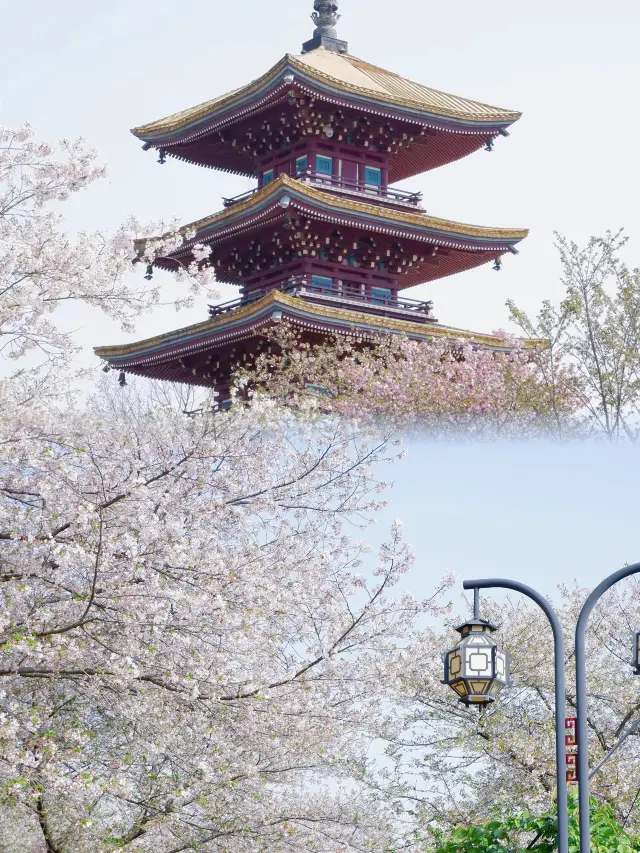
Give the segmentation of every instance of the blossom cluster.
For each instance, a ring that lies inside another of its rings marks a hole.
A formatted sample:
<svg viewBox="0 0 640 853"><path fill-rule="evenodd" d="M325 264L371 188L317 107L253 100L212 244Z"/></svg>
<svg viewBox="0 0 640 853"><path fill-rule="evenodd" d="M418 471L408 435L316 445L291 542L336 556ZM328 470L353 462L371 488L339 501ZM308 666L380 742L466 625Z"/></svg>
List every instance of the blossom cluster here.
<svg viewBox="0 0 640 853"><path fill-rule="evenodd" d="M342 418L304 423L267 401L228 413L204 413L187 419L178 409L141 398L133 387L122 389L105 379L103 388L78 409L40 411L36 421L16 415L2 424L0 470L1 609L0 725L2 797L31 826L44 808L54 837L78 851L109 849L104 839L137 840L133 850L173 851L177 838L193 844L220 837L226 850L269 844L283 850L310 843L324 850L323 834L346 846L385 834L384 806L355 788L346 797L332 789L354 777L391 695L381 685L381 674L407 640L415 618L444 611L438 599L419 601L394 589L414 559L396 523L371 572L367 544L346 535L345 522L362 526L381 505L373 468L395 451L382 439L365 438ZM305 778L324 791L313 803L295 792ZM359 802L363 830L343 813Z"/></svg>
<svg viewBox="0 0 640 853"><path fill-rule="evenodd" d="M155 254L163 254L183 240L174 225L162 223L143 224L131 217L111 235L98 231L81 232L72 237L65 229L59 204L105 175L105 168L97 163L96 154L81 141L63 140L57 148L36 140L32 128L27 124L17 129L0 127L0 352L4 358L19 359L29 352L43 360L63 364L75 347L73 337L60 331L51 315L64 303L73 300L98 308L108 317L119 322L125 330L132 331L135 317L154 308L160 300L160 286L132 273L132 261L141 259L134 241L145 234L166 231L172 235L153 247ZM195 293L206 290L210 283L210 273L195 266L181 272L190 285L175 306L183 307L191 302Z"/></svg>
<svg viewBox="0 0 640 853"><path fill-rule="evenodd" d="M250 367L238 371L235 383L240 387L248 385L277 399L299 407L311 396L320 410L370 422L383 422L398 428L417 428L433 436L522 437L554 430L554 412L568 419L578 403L567 382L563 393L557 392L552 406L547 388L541 380L537 359L532 358L533 349L546 346L544 341L524 343L501 331L493 333L502 345L490 348L468 339L443 339L420 341L396 335L380 335L372 339L341 335L312 344L288 324L283 323L272 332L273 352L263 352Z"/></svg>

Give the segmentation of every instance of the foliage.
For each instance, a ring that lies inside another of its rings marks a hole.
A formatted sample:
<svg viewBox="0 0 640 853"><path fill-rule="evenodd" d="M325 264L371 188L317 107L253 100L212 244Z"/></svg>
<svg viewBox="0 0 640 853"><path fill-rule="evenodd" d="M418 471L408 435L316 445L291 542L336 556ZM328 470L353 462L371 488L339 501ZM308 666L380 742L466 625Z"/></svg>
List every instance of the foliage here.
<svg viewBox="0 0 640 853"><path fill-rule="evenodd" d="M381 419L400 427L417 427L433 435L453 435L524 437L534 435L562 438L603 437L611 441L640 439L640 269L630 270L619 257L627 241L621 232L591 239L583 249L558 234L556 243L563 271L564 296L558 307L546 299L534 319L509 300L510 318L528 343L501 332L493 333L504 339L505 351L495 352L467 341L410 341L399 336L381 336L373 342L342 335L321 343L308 345L288 327L277 329L272 337L276 352L260 354L254 367L240 371L237 380L240 386L253 383L261 390L298 406L306 396L322 394L321 409L366 419Z"/></svg>
<svg viewBox="0 0 640 853"><path fill-rule="evenodd" d="M562 266L565 295L558 308L545 300L536 318L531 318L510 301L511 320L528 336L546 338L550 343L550 347L535 349L534 357L541 379L553 404L554 420L558 435L567 435L567 429L577 425L584 434L615 440L623 439L637 441L640 435L640 269L630 270L621 260L620 253L628 240L622 232L608 233L603 237L591 238L583 248L559 235L556 242ZM579 401L578 424L567 423L563 416L563 402L568 389L567 379Z"/></svg>
<svg viewBox="0 0 640 853"><path fill-rule="evenodd" d="M497 816L479 826L456 826L449 832L432 832L437 841L436 846L428 848L434 853L512 853L527 851L534 853L551 853L557 849L557 810L538 815L525 811L506 816ZM612 808L608 805L600 805L592 798L590 813L591 826L590 830L591 848L595 853L633 853L640 850L640 836L630 835L615 819ZM577 806L576 800L569 797L569 853L579 853L579 840Z"/></svg>

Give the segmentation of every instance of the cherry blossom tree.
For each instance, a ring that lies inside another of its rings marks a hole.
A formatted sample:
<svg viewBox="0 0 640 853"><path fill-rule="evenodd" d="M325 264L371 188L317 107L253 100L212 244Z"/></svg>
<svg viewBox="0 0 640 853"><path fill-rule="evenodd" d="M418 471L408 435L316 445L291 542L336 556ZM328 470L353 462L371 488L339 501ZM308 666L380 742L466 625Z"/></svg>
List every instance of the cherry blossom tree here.
<svg viewBox="0 0 640 853"><path fill-rule="evenodd" d="M384 500L380 469L399 456L393 432L417 411L429 428L442 434L525 435L572 410L574 389L567 378L548 396L528 352L509 339L501 356L463 344L422 346L397 338L368 350L356 342L301 350L283 329L279 362L259 361L251 380L273 385L227 413L214 412L207 395L197 401L137 383L122 389L107 376L87 399L74 395L74 340L55 325L55 308L70 299L90 304L127 326L164 298L161 285L129 278L131 262L149 263L186 237L176 226L144 226L131 219L115 235L66 233L59 206L104 173L82 143L63 143L57 153L26 128L0 132L0 354L15 366L0 377L0 845L1 853L125 853L359 851L411 848L426 841L426 823L481 819L495 802L521 801L544 810L551 798L550 676L545 628L517 605L502 615L505 642L516 658L516 687L479 720L445 694L439 682L439 652L449 644L438 624L452 576L435 579L429 600L417 600L397 588L414 560L397 522L375 560L364 539ZM606 662L623 654L620 609L632 625L638 616L632 598L605 602L590 651L593 696L603 697L592 718L594 757L602 754L638 710L632 688L617 672L605 683ZM628 823L635 791L635 744L609 764L595 788ZM187 301L208 284L204 247L198 248L193 266L180 271ZM566 620L583 593L566 591ZM161 241L134 238L166 233ZM308 398L309 383L323 390Z"/></svg>
<svg viewBox="0 0 640 853"><path fill-rule="evenodd" d="M541 377L534 351L547 348L546 341L532 341L527 345L501 331L493 333L503 341L503 347L498 351L477 345L467 340L437 340L420 342L400 336L382 335L371 341L340 335L320 343L310 344L288 325L283 324L272 332L273 352L260 354L253 365L238 372L236 382L240 388L250 387L298 407L311 396L315 398L321 411L372 421L382 421L399 429L417 428L430 434L474 437L524 437L536 434L558 435L561 426L567 432L577 402L572 375L561 364L556 368L563 381L562 391L554 387L553 395Z"/></svg>
<svg viewBox="0 0 640 853"><path fill-rule="evenodd" d="M415 618L441 612L440 595L452 579L435 583L433 599L421 602L394 590L413 560L396 523L373 565L363 533L383 504L378 467L400 453L383 431L362 431L347 420L329 417L308 421L266 399L228 413L213 412L206 396L198 406L160 389L121 388L107 377L87 400L73 394L73 338L56 329L54 311L64 300L81 300L128 325L163 296L155 285L131 285L127 273L132 260L148 261L185 235L132 245L132 237L153 231L128 222L115 236L67 233L56 205L103 174L81 143L63 143L60 159L27 128L2 132L2 179L0 329L3 358L13 358L16 367L0 384L0 849L30 853L98 853L119 849L134 853L177 853L184 850L361 850L387 846L395 835L393 810L362 781L367 752L392 698L382 676L408 640ZM57 368L43 382L41 365L19 360L35 350ZM206 278L187 268L182 275L197 289Z"/></svg>
<svg viewBox="0 0 640 853"><path fill-rule="evenodd" d="M58 147L37 140L31 127L27 123L18 129L0 128L0 352L4 358L18 359L29 352L60 365L74 348L73 337L62 333L51 316L62 303L75 300L98 308L129 331L136 316L158 305L160 287L128 274L133 260L147 260L150 250L161 255L183 239L173 223L152 223L144 225L134 219L127 220L112 236L96 231L71 235L65 230L59 206L73 194L88 187L106 174L105 168L97 163L96 154L81 141L63 140ZM191 268L179 271L192 287L176 304L181 307L211 280L207 270L199 270L195 261ZM139 243L134 249L133 239L151 233L166 233L164 240Z"/></svg>
<svg viewBox="0 0 640 853"><path fill-rule="evenodd" d="M303 425L272 405L187 418L174 408L150 402L105 380L105 387L82 408L19 430L14 423L2 464L2 656L0 664L2 770L4 807L48 845L46 851L119 849L164 851L262 848L319 849L338 844L355 849L386 836L390 816L355 784L355 768L361 765L387 695L378 677L419 614L439 612L437 601L420 602L391 591L413 560L396 525L370 583L359 567L368 548L342 531L347 520L363 525L380 504L372 468L390 454L384 439L373 444L339 419ZM310 802L305 785L319 790Z"/></svg>
<svg viewBox="0 0 640 853"><path fill-rule="evenodd" d="M570 380L578 403L573 421L583 434L613 441L625 440L638 441L640 433L640 268L630 269L620 258L628 239L622 231L592 238L582 247L560 235L556 236L565 293L559 306L544 300L536 317L532 318L510 301L508 305L512 321L525 335L544 338L550 343L548 347L534 349L532 356L550 402L559 435L566 432L563 404Z"/></svg>

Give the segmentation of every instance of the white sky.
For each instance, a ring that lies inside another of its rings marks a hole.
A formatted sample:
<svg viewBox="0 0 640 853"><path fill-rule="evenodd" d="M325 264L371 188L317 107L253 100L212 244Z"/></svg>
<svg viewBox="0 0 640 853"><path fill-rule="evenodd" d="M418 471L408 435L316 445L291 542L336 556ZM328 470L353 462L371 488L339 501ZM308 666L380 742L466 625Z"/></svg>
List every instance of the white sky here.
<svg viewBox="0 0 640 853"><path fill-rule="evenodd" d="M407 0L341 0L340 36L348 40L352 54L434 87L524 112L508 140L499 139L493 153L481 152L405 183L423 191L427 209L435 215L478 224L531 228L518 258L507 257L501 274L484 267L420 289L415 295L433 297L440 321L485 332L506 324L505 298L512 297L531 309L544 297L558 294L558 271L551 233L555 229L579 240L623 224L636 242L640 239L640 214L637 201L640 61L640 4L631 0L516 3L501 0L442 3ZM252 185L248 180L173 161L161 167L128 132L129 128L218 95L261 75L286 52L296 52L312 32L312 0L239 0L235 3L197 0L112 0L108 3L83 0L25 0L21 3L0 0L4 32L16 37L3 39L0 120L11 125L29 119L45 138L83 135L108 163L110 178L68 205L74 226L114 227L130 213L144 219L178 216L188 222L219 209L222 195L234 195ZM142 334L204 317L203 304L187 316L168 313L143 323ZM86 334L86 343L116 343L124 338L102 321L97 335Z"/></svg>
<svg viewBox="0 0 640 853"><path fill-rule="evenodd" d="M339 33L356 56L436 88L524 112L508 140L498 139L493 154L482 152L405 183L423 192L429 213L465 222L532 229L517 258L507 257L499 275L487 267L437 282L408 294L434 299L436 315L444 323L486 332L506 324L505 300L510 297L529 310L560 293L553 230L579 240L623 225L631 237L629 261L640 258L638 167L640 60L640 4L635 0L560 0L518 4L504 0L459 0L447 3L406 0L341 0ZM177 216L187 223L221 208L221 198L250 188L247 180L172 161L160 167L153 152L144 153L127 129L226 92L262 74L287 52L295 53L312 33L312 0L238 0L234 3L205 0L56 0L0 0L3 46L0 58L0 121L10 125L29 120L44 139L84 136L108 164L109 178L64 206L73 228L114 228L131 213L144 220ZM474 453L474 477L467 477L470 455L438 451L440 485L447 478L447 523L437 513L439 483L432 480L432 449L422 449L418 467L428 486L405 473L393 513L415 519L408 532L429 568L457 568L455 555L447 550L456 529L465 531L458 545L489 566L499 540L505 558L518 551L532 572L554 548L558 564L547 581L576 575L582 558L599 574L633 558L633 522L627 502L637 467L637 450L627 465L582 448L544 465L539 447L501 456L498 448ZM94 363L89 346L122 342L206 318L205 302L178 317L166 308L141 322L136 336L128 336L98 316L77 311L65 319L86 345L86 363ZM455 489L465 493L466 515L456 522ZM441 519L435 548L426 515ZM509 523L501 526L500 494L509 501ZM537 548L520 548L526 536ZM613 563L599 568L606 551ZM588 468L595 480L581 481Z"/></svg>

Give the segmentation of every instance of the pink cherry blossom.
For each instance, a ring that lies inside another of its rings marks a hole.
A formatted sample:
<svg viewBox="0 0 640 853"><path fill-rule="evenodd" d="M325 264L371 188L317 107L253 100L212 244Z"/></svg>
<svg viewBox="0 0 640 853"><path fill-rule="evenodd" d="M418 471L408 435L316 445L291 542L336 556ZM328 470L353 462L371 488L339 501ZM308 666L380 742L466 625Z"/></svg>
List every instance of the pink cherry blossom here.
<svg viewBox="0 0 640 853"><path fill-rule="evenodd" d="M237 373L237 387L251 386L276 398L299 407L313 401L317 409L353 418L426 431L433 435L460 435L476 437L524 436L547 432L555 434L556 424L551 416L547 389L538 374L537 360L531 358L532 347L502 332L493 333L503 340L503 347L497 351L468 340L436 340L423 342L390 335L367 340L340 336L312 346L285 323L271 334L278 353L260 355L253 366ZM578 404L567 381L564 393L556 393L555 407L567 421Z"/></svg>

